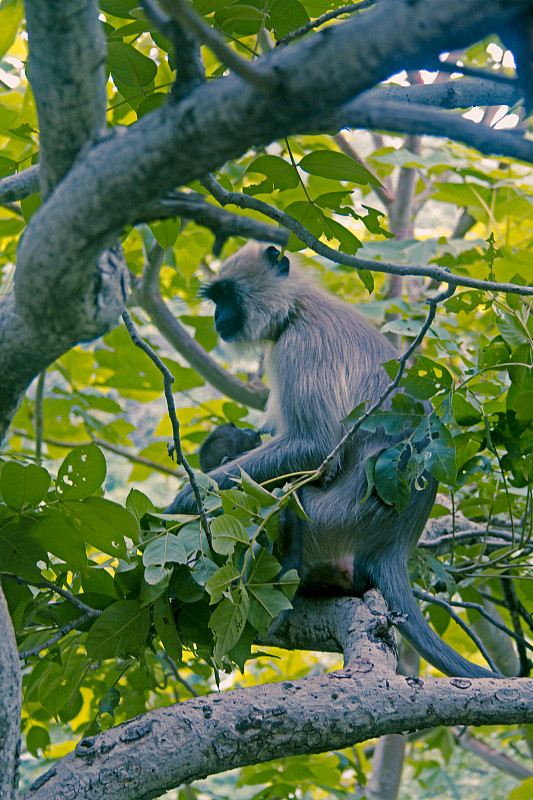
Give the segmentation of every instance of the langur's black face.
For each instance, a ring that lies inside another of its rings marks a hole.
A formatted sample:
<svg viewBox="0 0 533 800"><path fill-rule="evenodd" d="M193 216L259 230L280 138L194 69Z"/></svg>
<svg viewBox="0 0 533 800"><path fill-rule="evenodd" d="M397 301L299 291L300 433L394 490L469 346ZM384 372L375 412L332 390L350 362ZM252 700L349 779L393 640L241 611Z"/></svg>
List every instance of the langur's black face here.
<svg viewBox="0 0 533 800"><path fill-rule="evenodd" d="M231 280L221 280L212 283L205 287L202 294L216 304L214 317L216 330L223 340L229 342L234 340L243 328L245 321L245 311L241 296L235 282Z"/></svg>

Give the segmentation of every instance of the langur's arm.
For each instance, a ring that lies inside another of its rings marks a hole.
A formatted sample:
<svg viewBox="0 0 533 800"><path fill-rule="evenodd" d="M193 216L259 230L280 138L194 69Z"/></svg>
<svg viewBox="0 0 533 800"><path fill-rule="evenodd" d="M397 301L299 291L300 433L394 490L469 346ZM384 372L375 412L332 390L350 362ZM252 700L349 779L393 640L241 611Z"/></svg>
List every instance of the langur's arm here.
<svg viewBox="0 0 533 800"><path fill-rule="evenodd" d="M216 469L212 470L208 473L217 483L220 489L228 489L235 485L232 477L240 477L240 468L246 472L258 483L289 473L317 468L327 453L313 441L283 437L276 437ZM167 513L195 513L196 506L190 485L186 485L178 494L166 510Z"/></svg>

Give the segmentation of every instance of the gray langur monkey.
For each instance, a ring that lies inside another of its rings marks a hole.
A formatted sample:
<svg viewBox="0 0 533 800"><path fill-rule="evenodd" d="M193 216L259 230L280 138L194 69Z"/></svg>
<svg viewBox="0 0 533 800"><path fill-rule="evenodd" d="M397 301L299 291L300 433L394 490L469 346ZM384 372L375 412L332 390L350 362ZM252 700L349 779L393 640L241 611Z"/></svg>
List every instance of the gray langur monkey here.
<svg viewBox="0 0 533 800"><path fill-rule="evenodd" d="M237 428L234 423L224 423L213 429L203 442L199 450L199 462L201 470L205 472L234 459L238 456L261 445L262 441L258 432L249 428Z"/></svg>
<svg viewBox="0 0 533 800"><path fill-rule="evenodd" d="M316 469L346 432L345 416L360 403L378 399L390 381L381 364L398 356L391 344L350 304L315 286L307 275L274 247L250 242L224 262L215 278L204 288L203 295L215 303L215 326L221 338L230 343L264 343L270 386L265 428L275 431L271 439L210 473L222 489L230 488L242 467L257 483L291 472ZM357 430L340 455L335 476L321 485L306 485L298 494L309 521L297 521L294 513L281 519L282 535L283 571L295 567L299 572L301 593L360 595L373 586L381 591L390 608L406 618L397 625L404 638L428 661L447 675L473 678L497 675L468 661L441 640L428 625L410 589L406 558L415 549L434 502L438 482L428 474L424 490L413 488L407 505L401 513L384 503L374 490L362 504L367 488L365 461L397 441L380 429L373 433ZM195 513L196 505L189 485L181 490L168 508L168 513Z"/></svg>

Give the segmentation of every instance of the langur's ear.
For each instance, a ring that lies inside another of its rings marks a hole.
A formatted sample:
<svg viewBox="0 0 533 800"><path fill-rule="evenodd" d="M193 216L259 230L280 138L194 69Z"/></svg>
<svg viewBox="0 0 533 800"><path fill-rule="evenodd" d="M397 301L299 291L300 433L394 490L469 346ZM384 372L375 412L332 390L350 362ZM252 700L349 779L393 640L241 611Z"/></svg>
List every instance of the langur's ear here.
<svg viewBox="0 0 533 800"><path fill-rule="evenodd" d="M290 264L289 260L286 256L280 257L281 253L274 246L270 246L264 251L264 256L269 266L276 269L278 275L285 277L289 274Z"/></svg>

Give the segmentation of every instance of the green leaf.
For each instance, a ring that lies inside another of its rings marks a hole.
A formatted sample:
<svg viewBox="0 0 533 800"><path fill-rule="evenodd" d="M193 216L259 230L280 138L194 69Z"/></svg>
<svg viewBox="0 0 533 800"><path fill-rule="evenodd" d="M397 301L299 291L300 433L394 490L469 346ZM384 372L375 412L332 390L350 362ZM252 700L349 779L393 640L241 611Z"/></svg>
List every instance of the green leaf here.
<svg viewBox="0 0 533 800"><path fill-rule="evenodd" d="M286 161L282 158L272 155L261 155L253 160L246 169L246 173L258 173L266 176L267 180L258 185L245 187L244 191L248 194L256 194L260 192L270 193L275 189L283 190L295 188L299 185L299 180L297 172L291 163Z"/></svg>
<svg viewBox="0 0 533 800"><path fill-rule="evenodd" d="M260 485L253 480L245 471L241 469L241 478L244 492L256 499L262 508L273 506L277 502L277 498Z"/></svg>
<svg viewBox="0 0 533 800"><path fill-rule="evenodd" d="M249 584L263 584L268 582L278 575L281 569L281 565L276 558L263 549L261 549L258 555L254 558L253 565L253 570L247 582Z"/></svg>
<svg viewBox="0 0 533 800"><path fill-rule="evenodd" d="M50 484L50 476L44 468L33 464L25 466L15 461L7 461L2 466L0 472L0 494L5 504L16 511L20 511L24 507L36 508L45 498Z"/></svg>
<svg viewBox="0 0 533 800"><path fill-rule="evenodd" d="M19 0L4 0L1 5L0 10L0 58L2 58L13 43L23 18L24 14L23 3Z"/></svg>
<svg viewBox="0 0 533 800"><path fill-rule="evenodd" d="M382 186L380 182L372 173L345 154L330 150L318 150L304 156L297 165L306 172L326 178L350 181L360 185Z"/></svg>
<svg viewBox="0 0 533 800"><path fill-rule="evenodd" d="M353 409L350 412L341 422L355 422L365 413L366 401L359 404Z"/></svg>
<svg viewBox="0 0 533 800"><path fill-rule="evenodd" d="M139 536L139 531L134 517L121 506L105 499L91 496L83 501L67 500L62 504L67 518L75 527L79 536L89 543L103 552L116 557L126 559L127 552L125 536L137 543Z"/></svg>
<svg viewBox="0 0 533 800"><path fill-rule="evenodd" d="M362 245L362 243L350 230L334 219L328 217L324 219L324 234L328 240L335 239L339 241L341 251L350 254L355 254Z"/></svg>
<svg viewBox="0 0 533 800"><path fill-rule="evenodd" d="M514 315L501 311L499 311L495 321L498 330L506 342L512 346L518 346L528 342L527 334L519 320Z"/></svg>
<svg viewBox="0 0 533 800"><path fill-rule="evenodd" d="M176 661L181 660L182 654L182 649L173 613L168 597L161 597L156 600L153 610L153 616L154 626L167 654Z"/></svg>
<svg viewBox="0 0 533 800"><path fill-rule="evenodd" d="M449 390L453 384L453 378L449 371L442 365L424 356L418 356L415 365L407 370L402 379L402 383L407 393L419 399L425 400L429 399L441 391Z"/></svg>
<svg viewBox="0 0 533 800"><path fill-rule="evenodd" d="M424 466L437 480L449 484L454 485L456 479L455 446L453 438L451 434L438 417L433 414L422 422L411 438L417 452L417 458Z"/></svg>
<svg viewBox="0 0 533 800"><path fill-rule="evenodd" d="M56 510L50 509L40 514L28 521L28 532L32 539L46 551L61 559L74 571L84 573L87 568L87 560L85 543L79 532Z"/></svg>
<svg viewBox="0 0 533 800"><path fill-rule="evenodd" d="M152 501L142 492L136 489L131 489L126 500L126 509L136 518L139 523L144 515L155 510Z"/></svg>
<svg viewBox="0 0 533 800"><path fill-rule="evenodd" d="M297 0L274 0L268 4L269 12L266 18L266 27L274 33L276 40L282 38L292 31L303 26L310 20L307 12L303 5Z"/></svg>
<svg viewBox="0 0 533 800"><path fill-rule="evenodd" d="M238 597L238 602L234 602L228 598L224 598L216 608L210 618L208 625L213 631L216 639L214 656L216 662L220 664L222 657L237 644L245 625L248 613L249 603L247 594L243 590Z"/></svg>
<svg viewBox="0 0 533 800"><path fill-rule="evenodd" d="M187 553L183 544L176 535L166 532L149 542L144 551L142 559L145 566L156 565L163 566L168 563L174 563L183 564L187 563Z"/></svg>
<svg viewBox="0 0 533 800"><path fill-rule="evenodd" d="M515 397L512 407L516 414L517 419L527 421L533 419L533 391L525 391Z"/></svg>
<svg viewBox="0 0 533 800"><path fill-rule="evenodd" d="M121 693L116 686L111 686L100 700L98 706L99 715L106 713L114 718L114 713L120 702L121 698Z"/></svg>
<svg viewBox="0 0 533 800"><path fill-rule="evenodd" d="M105 479L107 470L105 458L103 454L96 444L92 443L88 445L81 445L75 448L66 456L59 469L56 481L56 491L59 498L63 500L80 500L88 497L98 490Z"/></svg>
<svg viewBox="0 0 533 800"><path fill-rule="evenodd" d="M251 598L254 602L250 603L249 620L256 630L265 633L271 623L282 611L292 609L292 605L289 599L276 586L252 586L248 587Z"/></svg>
<svg viewBox="0 0 533 800"><path fill-rule="evenodd" d="M32 538L28 530L30 526L29 520L23 519L16 523L10 523L0 527L0 566L2 571L13 574L31 581L39 581L43 579L41 572L36 565L39 561L47 561L46 550Z"/></svg>
<svg viewBox="0 0 533 800"><path fill-rule="evenodd" d="M205 588L211 597L211 604L218 603L234 581L239 578L240 573L235 566L228 564L218 569L212 577L206 583Z"/></svg>
<svg viewBox="0 0 533 800"><path fill-rule="evenodd" d="M157 73L157 67L154 61L146 56L130 45L123 42L108 42L107 55L107 65L112 75L127 86L134 87L141 87L145 86L153 81Z"/></svg>
<svg viewBox="0 0 533 800"><path fill-rule="evenodd" d="M48 731L40 725L33 725L26 731L26 743L28 751L36 758L39 756L38 750L44 751L50 746L50 736ZM0 25L1 23L1 16L0 18Z"/></svg>
<svg viewBox="0 0 533 800"><path fill-rule="evenodd" d="M403 463L410 457L410 448L401 443L382 452L376 462L374 472L374 479L376 491L384 502L395 507L398 513L406 506L410 496L411 472Z"/></svg>
<svg viewBox="0 0 533 800"><path fill-rule="evenodd" d="M533 795L533 778L529 778L524 781L517 787L512 790L507 799L508 800L529 800Z"/></svg>
<svg viewBox="0 0 533 800"><path fill-rule="evenodd" d="M116 656L137 655L143 650L150 627L150 614L148 609L143 609L137 600L123 600L108 606L94 622L87 636L86 643L86 649L88 656L94 660L112 658Z"/></svg>
<svg viewBox="0 0 533 800"><path fill-rule="evenodd" d="M166 219L149 223L149 227L159 245L166 250L174 245L178 236L180 229L180 221L178 217L173 219Z"/></svg>
<svg viewBox="0 0 533 800"><path fill-rule="evenodd" d="M279 580L279 586L285 596L292 600L297 590L300 583L300 579L296 570L297 569L291 569L284 573Z"/></svg>
<svg viewBox="0 0 533 800"><path fill-rule="evenodd" d="M212 542L212 546L216 553L223 555L228 555L233 553L236 544L249 544L249 538L242 524L235 516L228 514L224 514L212 520L211 524Z"/></svg>

